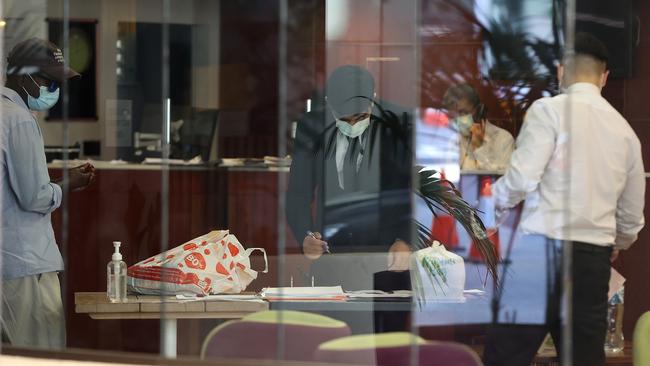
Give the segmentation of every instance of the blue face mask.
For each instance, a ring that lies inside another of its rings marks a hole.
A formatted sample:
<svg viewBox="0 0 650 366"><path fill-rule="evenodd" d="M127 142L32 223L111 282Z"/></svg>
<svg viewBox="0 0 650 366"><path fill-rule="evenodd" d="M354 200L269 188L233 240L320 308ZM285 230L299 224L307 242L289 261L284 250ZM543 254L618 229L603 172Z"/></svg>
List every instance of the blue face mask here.
<svg viewBox="0 0 650 366"><path fill-rule="evenodd" d="M346 136L351 138L355 138L360 136L368 128L370 121L370 117L366 118L357 122L353 125L351 125L347 122L337 119L336 122L336 126L341 133Z"/></svg>
<svg viewBox="0 0 650 366"><path fill-rule="evenodd" d="M54 81L49 87L39 85L29 74L30 79L39 87L39 97L37 98L32 97L25 89L23 86L23 90L27 93L27 102L29 109L36 111L44 111L50 109L58 102L60 90L57 85Z"/></svg>

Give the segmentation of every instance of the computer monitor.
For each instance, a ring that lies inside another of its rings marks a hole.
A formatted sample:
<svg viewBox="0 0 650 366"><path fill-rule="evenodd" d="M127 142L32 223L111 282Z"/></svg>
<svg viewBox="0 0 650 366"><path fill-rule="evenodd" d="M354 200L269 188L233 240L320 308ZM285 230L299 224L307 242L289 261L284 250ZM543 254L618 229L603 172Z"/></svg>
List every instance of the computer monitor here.
<svg viewBox="0 0 650 366"><path fill-rule="evenodd" d="M217 160L216 151L216 144L218 127L218 110L194 110L189 118L184 121L179 132L180 140L173 143L172 158L188 160L200 155L204 162L212 162Z"/></svg>

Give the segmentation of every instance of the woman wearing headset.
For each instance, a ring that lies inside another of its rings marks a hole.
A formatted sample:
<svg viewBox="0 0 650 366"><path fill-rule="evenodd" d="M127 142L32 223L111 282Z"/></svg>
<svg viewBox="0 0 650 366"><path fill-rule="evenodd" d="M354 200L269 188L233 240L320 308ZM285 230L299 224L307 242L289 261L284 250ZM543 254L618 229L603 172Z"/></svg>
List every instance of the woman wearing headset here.
<svg viewBox="0 0 650 366"><path fill-rule="evenodd" d="M459 84L451 87L445 92L443 99L443 106L447 111L452 127L458 131L460 136L460 164L462 170L504 170L507 166L514 148L514 139L509 132L489 122L486 117L486 108L481 102L476 90L470 84Z"/></svg>

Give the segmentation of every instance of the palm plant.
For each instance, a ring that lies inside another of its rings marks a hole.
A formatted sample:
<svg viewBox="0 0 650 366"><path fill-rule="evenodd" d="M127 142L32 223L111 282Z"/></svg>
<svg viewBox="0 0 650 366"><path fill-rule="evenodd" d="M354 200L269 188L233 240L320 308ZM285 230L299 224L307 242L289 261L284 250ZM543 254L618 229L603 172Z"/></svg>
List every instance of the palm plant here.
<svg viewBox="0 0 650 366"><path fill-rule="evenodd" d="M489 239L484 225L477 214L476 209L472 208L462 197L460 193L450 181L437 177L435 170L424 170L420 169L418 173L419 183L416 187L415 192L425 202L427 206L434 215L441 211L446 212L457 220L467 232L477 249L485 260L488 271L496 285L498 282L497 265L499 260L497 253L493 244ZM418 242L421 247L428 246L431 238L431 232L428 227L416 221L418 236Z"/></svg>

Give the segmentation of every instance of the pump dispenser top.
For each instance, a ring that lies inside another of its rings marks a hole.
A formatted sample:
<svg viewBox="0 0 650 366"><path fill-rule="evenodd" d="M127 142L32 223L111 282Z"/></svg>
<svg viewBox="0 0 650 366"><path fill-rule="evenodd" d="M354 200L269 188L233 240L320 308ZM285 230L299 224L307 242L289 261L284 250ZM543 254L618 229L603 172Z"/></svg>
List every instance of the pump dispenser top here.
<svg viewBox="0 0 650 366"><path fill-rule="evenodd" d="M114 241L113 244L114 248L114 252L111 257L112 261L120 261L122 260L122 256L120 252L120 250L121 242L117 241Z"/></svg>

